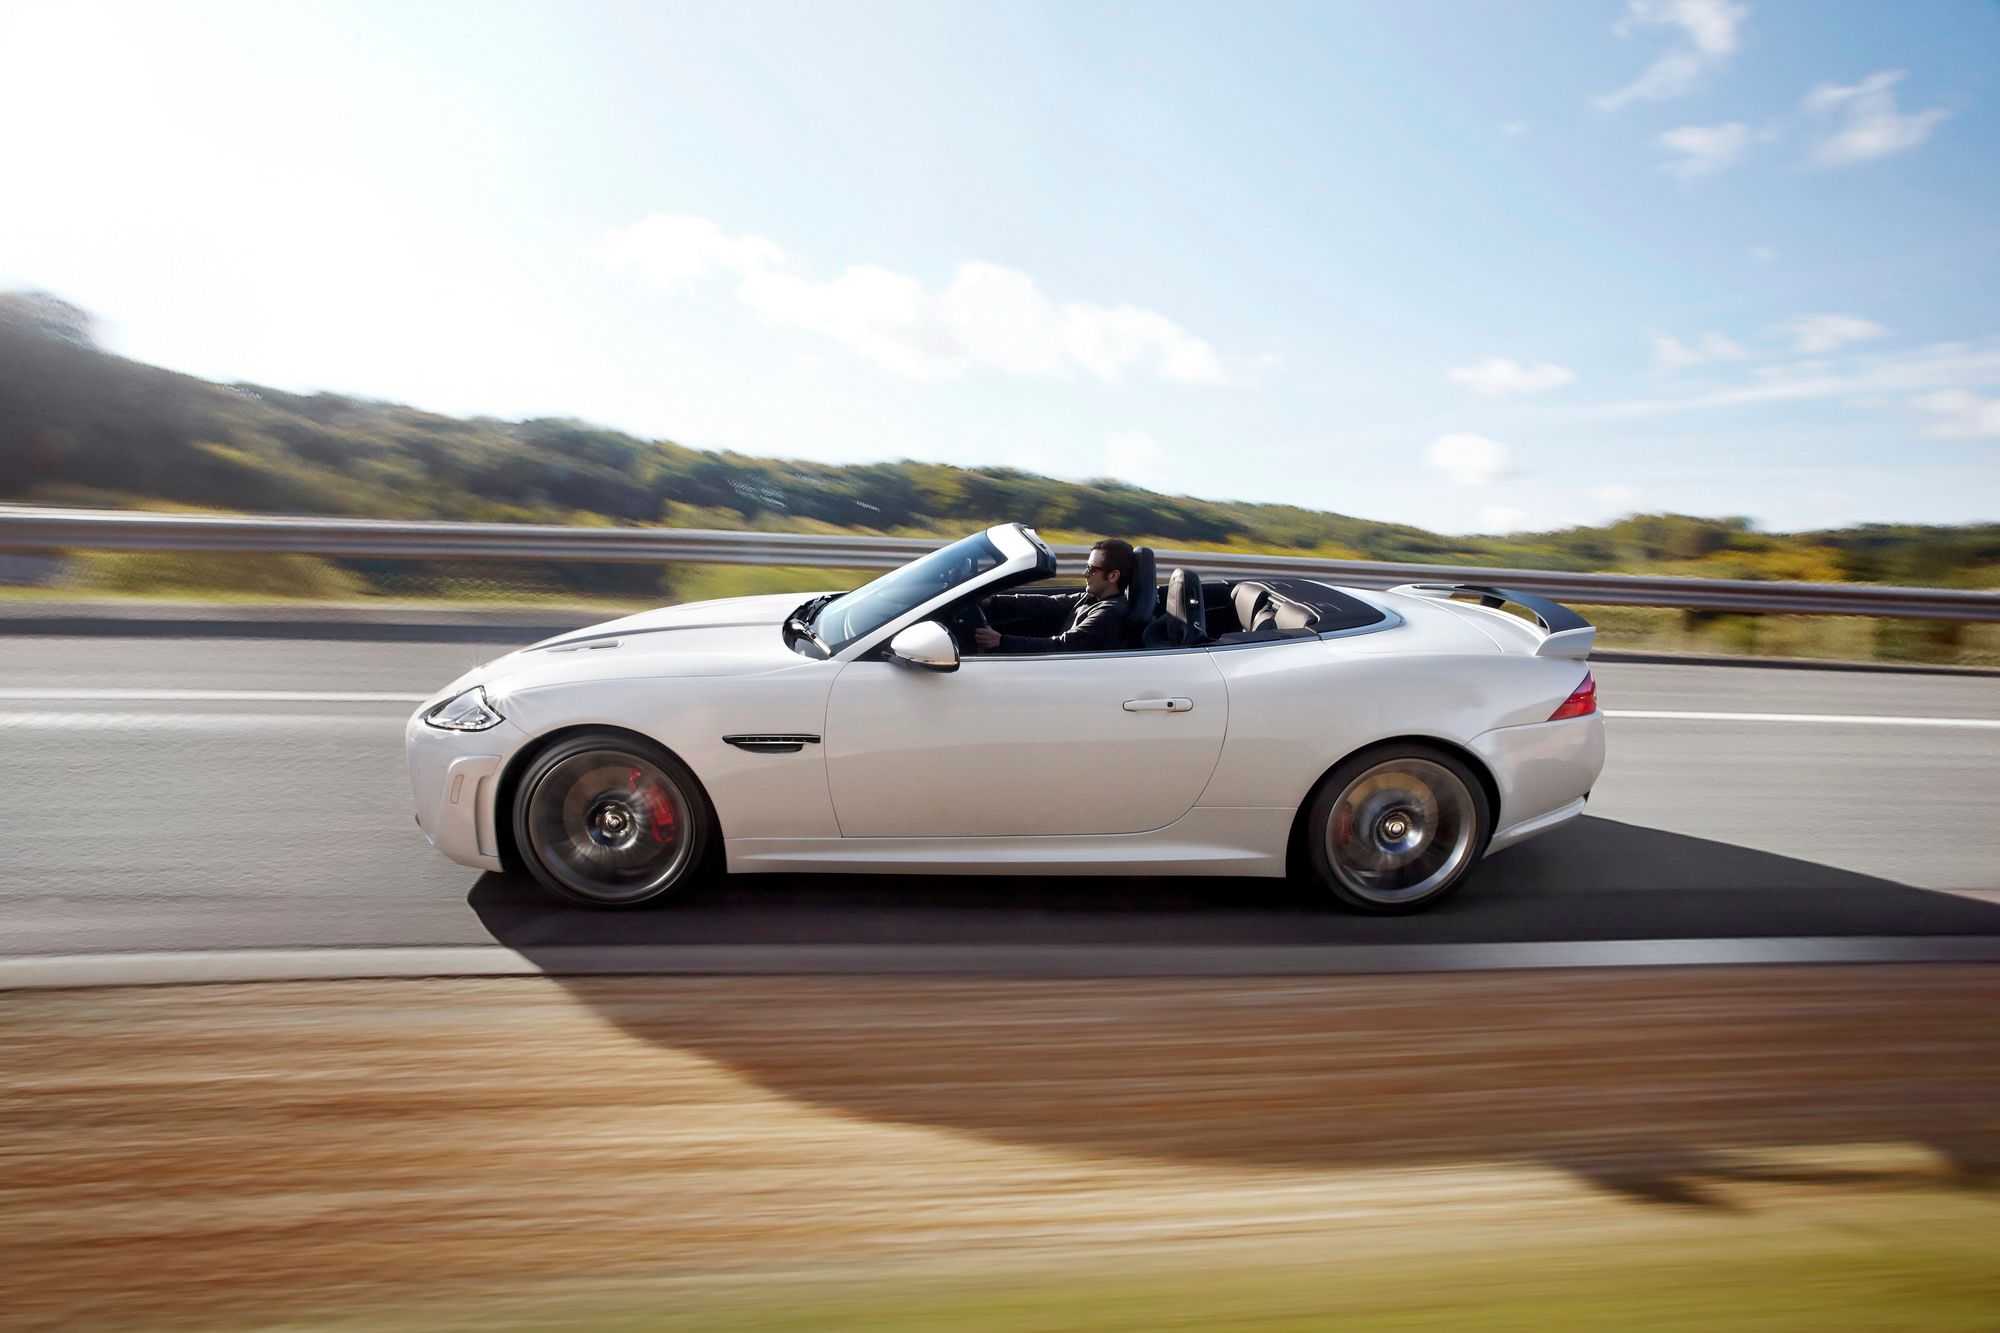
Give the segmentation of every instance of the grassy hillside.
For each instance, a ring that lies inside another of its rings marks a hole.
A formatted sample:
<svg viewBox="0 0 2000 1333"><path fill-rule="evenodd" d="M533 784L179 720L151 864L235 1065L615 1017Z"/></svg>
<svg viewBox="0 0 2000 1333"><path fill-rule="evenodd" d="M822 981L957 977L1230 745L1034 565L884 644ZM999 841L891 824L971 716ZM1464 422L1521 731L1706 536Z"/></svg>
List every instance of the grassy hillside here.
<svg viewBox="0 0 2000 1333"><path fill-rule="evenodd" d="M1002 467L962 468L911 461L845 466L702 451L562 419L456 419L390 403L213 383L108 355L93 344L88 314L44 294L0 294L0 500L237 512L924 535L956 534L996 521L1026 521L1058 543L1116 534L1158 546L1582 571L1611 570L1754 579L1837 580L1981 588L2000 587L2000 524L1959 527L1888 525L1785 534L1757 532L1746 519L1638 514L1604 526L1490 537L1454 537L1343 514L1214 498L1162 495L1107 480L1075 484ZM637 600L733 592L755 587L825 587L830 572L471 563L82 554L67 564L60 585L101 591L331 597L379 595ZM1626 611L1600 618L1648 639L1722 636L1735 647L1768 635L1773 622ZM1938 627L1886 627L1891 652L1935 656ZM1852 634L1827 636L1827 622L1812 622L1838 655L1853 655Z"/></svg>

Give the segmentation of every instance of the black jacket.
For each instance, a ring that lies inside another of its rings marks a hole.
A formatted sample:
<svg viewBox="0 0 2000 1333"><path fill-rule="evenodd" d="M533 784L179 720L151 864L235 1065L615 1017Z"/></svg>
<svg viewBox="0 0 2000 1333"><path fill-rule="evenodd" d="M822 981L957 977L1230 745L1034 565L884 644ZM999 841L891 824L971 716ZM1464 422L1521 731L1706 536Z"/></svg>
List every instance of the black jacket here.
<svg viewBox="0 0 2000 1333"><path fill-rule="evenodd" d="M995 597L988 609L989 620L1002 636L997 653L1046 653L1070 651L1109 651L1124 648L1127 601L1117 596L1091 601L1085 592L1069 594L1002 594ZM1039 630L1043 633L1014 633L1007 630Z"/></svg>

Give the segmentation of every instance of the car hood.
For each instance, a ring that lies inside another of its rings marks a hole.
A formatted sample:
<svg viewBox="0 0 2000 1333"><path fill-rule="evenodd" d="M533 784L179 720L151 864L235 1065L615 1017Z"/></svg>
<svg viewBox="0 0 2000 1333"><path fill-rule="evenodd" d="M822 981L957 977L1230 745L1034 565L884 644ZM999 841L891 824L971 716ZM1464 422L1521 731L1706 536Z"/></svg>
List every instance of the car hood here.
<svg viewBox="0 0 2000 1333"><path fill-rule="evenodd" d="M527 653L607 637L648 635L669 632L762 625L780 626L788 614L814 594L782 593L705 601L658 608L575 630L529 646Z"/></svg>
<svg viewBox="0 0 2000 1333"><path fill-rule="evenodd" d="M444 698L477 684L496 694L512 694L552 685L636 677L702 677L748 675L807 666L813 661L787 647L780 629L785 618L812 595L801 592L720 600L659 608L567 632L481 665L452 682L434 698Z"/></svg>

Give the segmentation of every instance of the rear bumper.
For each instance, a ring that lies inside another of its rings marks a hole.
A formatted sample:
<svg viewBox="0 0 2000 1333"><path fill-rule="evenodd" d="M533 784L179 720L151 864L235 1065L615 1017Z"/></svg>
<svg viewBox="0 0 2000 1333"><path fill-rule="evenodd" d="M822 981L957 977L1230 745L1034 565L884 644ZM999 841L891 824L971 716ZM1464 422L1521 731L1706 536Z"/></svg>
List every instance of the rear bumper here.
<svg viewBox="0 0 2000 1333"><path fill-rule="evenodd" d="M1598 780L1605 758L1604 722L1601 711L1581 717L1498 729L1477 737L1470 746L1491 770L1501 795L1489 851L1497 851L1574 819L1583 813L1587 796Z"/></svg>
<svg viewBox="0 0 2000 1333"><path fill-rule="evenodd" d="M1488 853L1504 849L1565 824L1583 815L1586 809L1587 797L1581 797L1545 814L1513 825L1497 833L1488 845Z"/></svg>

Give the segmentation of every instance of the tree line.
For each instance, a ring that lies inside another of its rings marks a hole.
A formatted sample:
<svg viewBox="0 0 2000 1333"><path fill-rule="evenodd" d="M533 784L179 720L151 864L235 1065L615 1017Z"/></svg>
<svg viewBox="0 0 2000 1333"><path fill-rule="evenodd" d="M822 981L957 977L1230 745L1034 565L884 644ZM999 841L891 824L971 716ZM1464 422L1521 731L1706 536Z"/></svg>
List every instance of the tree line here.
<svg viewBox="0 0 2000 1333"><path fill-rule="evenodd" d="M1847 580L1972 587L2000 586L2000 524L1961 526L1880 525L1787 534L1760 533L1745 519L1650 513L1599 526L1490 537L1462 537L1292 506L1162 495L1110 480L1069 482L1004 467L966 468L910 461L844 466L700 450L565 419L452 418L397 404L330 394L299 395L253 384L218 384L113 356L96 346L88 314L46 293L0 294L0 498L21 502L181 507L235 512L948 535L996 521L1023 521L1060 540L1116 533L1159 545L1453 564L1681 573L1721 577Z"/></svg>

